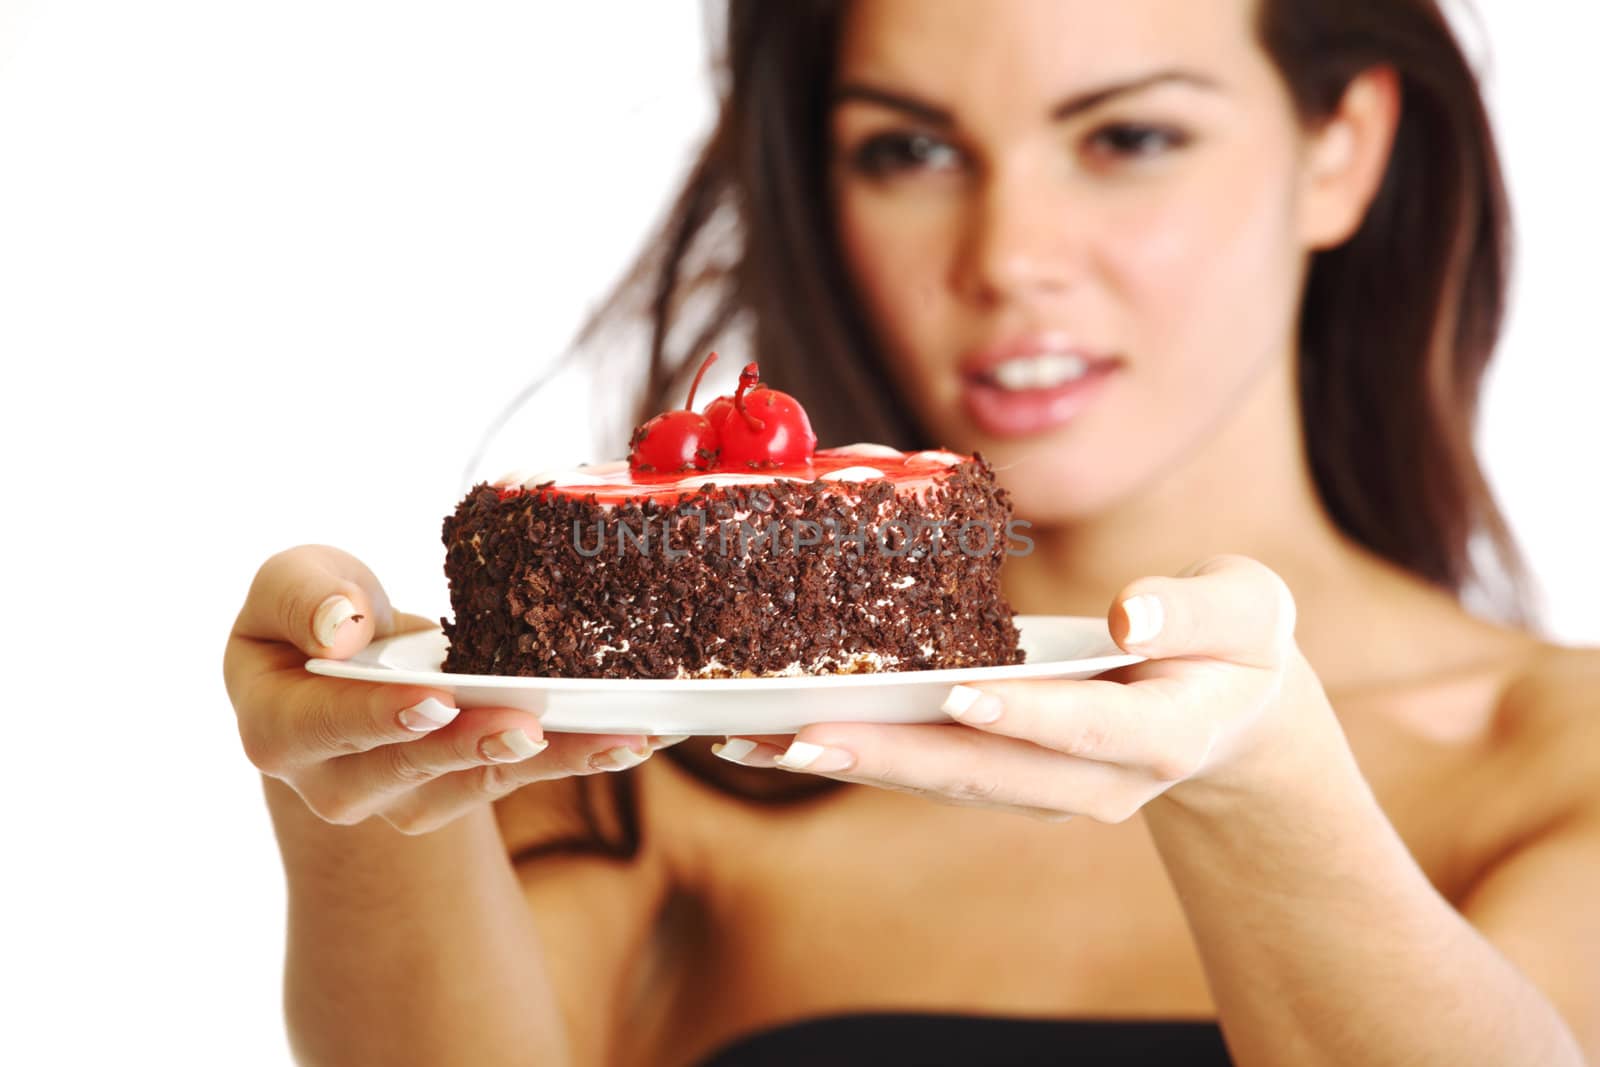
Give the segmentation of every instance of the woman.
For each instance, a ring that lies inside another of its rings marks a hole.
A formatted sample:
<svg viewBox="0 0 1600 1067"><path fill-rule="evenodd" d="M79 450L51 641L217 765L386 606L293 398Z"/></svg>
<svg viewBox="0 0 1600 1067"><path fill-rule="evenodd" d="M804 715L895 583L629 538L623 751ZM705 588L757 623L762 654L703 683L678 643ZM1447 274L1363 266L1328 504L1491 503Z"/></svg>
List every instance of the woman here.
<svg viewBox="0 0 1600 1067"><path fill-rule="evenodd" d="M544 735L530 714L450 707L446 694L307 677L306 655L348 656L377 636L430 624L392 610L371 572L333 548L292 549L263 566L229 642L226 670L246 749L263 772L291 888L286 1012L297 1051L310 1063L1138 1062L1579 1064L1600 1054L1600 929L1581 878L1600 863L1600 747L1591 695L1598 660L1464 611L1473 536L1486 537L1514 579L1517 559L1470 449L1473 402L1501 316L1506 214L1494 151L1473 79L1432 0L1151 0L764 4L731 3L723 116L656 250L640 265L654 321L652 392L728 323L751 321L764 376L805 399L824 442L869 439L982 451L995 462L1038 549L1008 563L1007 592L1018 611L1100 615L1142 663L1096 680L957 688L940 726L831 723L713 746L625 736ZM713 295L702 335L669 359L666 328ZM701 269L730 216L741 239L730 267ZM1093 370L1089 388L1061 386L1082 358Z"/></svg>

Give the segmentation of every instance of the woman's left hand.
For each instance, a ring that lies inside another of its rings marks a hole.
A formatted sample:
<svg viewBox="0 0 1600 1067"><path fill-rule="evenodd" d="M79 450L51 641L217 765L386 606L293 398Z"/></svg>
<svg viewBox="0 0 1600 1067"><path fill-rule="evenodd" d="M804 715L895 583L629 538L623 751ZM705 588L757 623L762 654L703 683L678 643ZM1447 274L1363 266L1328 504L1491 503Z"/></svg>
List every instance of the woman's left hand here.
<svg viewBox="0 0 1600 1067"><path fill-rule="evenodd" d="M1206 559L1173 578L1147 577L1130 583L1116 599L1108 620L1112 635L1124 650L1150 658L1090 680L1023 680L954 688L943 708L958 725L838 722L809 725L794 735L736 737L715 748L726 758L917 794L948 803L1013 810L1055 822L1079 814L1119 823L1168 790L1214 787L1213 796L1289 778L1317 764L1304 749L1341 737L1325 695L1294 641L1295 605L1287 585L1275 572L1251 558L1229 555Z"/></svg>

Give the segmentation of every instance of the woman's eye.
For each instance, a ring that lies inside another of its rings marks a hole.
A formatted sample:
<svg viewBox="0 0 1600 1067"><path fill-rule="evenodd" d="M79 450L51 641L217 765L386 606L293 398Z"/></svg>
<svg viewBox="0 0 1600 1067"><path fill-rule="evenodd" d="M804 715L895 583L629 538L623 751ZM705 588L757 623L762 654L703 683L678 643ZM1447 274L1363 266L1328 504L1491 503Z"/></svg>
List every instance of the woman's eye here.
<svg viewBox="0 0 1600 1067"><path fill-rule="evenodd" d="M1182 131L1166 126L1116 123L1101 128L1089 136L1089 146L1098 153L1121 158L1140 159L1158 156L1187 144L1188 138Z"/></svg>
<svg viewBox="0 0 1600 1067"><path fill-rule="evenodd" d="M942 169L959 164L959 153L950 145L926 134L887 134L870 138L854 153L853 162L856 169L871 177L885 177L904 171Z"/></svg>

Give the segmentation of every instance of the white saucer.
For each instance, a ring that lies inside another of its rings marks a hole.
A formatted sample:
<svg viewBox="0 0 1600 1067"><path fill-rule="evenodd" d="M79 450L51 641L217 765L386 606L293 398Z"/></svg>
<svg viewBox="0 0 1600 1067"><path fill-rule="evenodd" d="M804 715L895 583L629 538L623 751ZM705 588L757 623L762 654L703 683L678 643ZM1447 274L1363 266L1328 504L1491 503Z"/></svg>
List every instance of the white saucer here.
<svg viewBox="0 0 1600 1067"><path fill-rule="evenodd" d="M451 692L460 706L510 706L533 711L547 731L707 735L792 733L807 724L832 721L918 723L951 721L939 708L953 684L1027 678L1088 678L1108 670L1141 661L1144 657L1125 653L1112 641L1103 618L1060 616L1016 616L1027 661L1015 666L770 678L618 680L452 674L439 671L448 646L442 630L423 631L377 641L348 660L311 659L305 668L316 674L373 682L429 686Z"/></svg>

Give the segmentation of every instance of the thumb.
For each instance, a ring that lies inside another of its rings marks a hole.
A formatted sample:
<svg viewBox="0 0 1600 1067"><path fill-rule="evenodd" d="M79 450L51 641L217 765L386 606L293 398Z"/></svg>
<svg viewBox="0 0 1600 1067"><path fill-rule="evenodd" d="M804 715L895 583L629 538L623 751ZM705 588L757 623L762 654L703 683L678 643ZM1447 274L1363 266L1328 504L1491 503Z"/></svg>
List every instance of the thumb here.
<svg viewBox="0 0 1600 1067"><path fill-rule="evenodd" d="M308 656L347 658L377 638L434 625L421 617L395 613L374 573L353 556L331 546L303 545L281 552L268 559L258 571L234 628L235 635L291 644Z"/></svg>
<svg viewBox="0 0 1600 1067"><path fill-rule="evenodd" d="M1143 577L1127 585L1116 599L1107 619L1113 636L1124 650L1155 658L1203 656L1271 669L1283 663L1291 651L1297 611L1290 588L1278 574L1255 559L1238 555L1220 555L1197 562L1174 577Z"/></svg>

